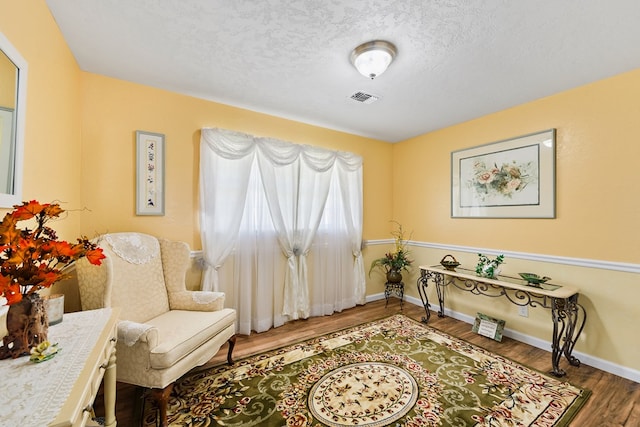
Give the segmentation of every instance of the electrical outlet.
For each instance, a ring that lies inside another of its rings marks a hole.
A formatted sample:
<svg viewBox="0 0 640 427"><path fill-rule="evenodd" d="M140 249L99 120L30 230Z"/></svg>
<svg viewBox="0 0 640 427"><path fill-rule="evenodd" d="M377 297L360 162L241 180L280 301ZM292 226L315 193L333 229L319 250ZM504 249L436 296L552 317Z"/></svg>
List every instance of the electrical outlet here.
<svg viewBox="0 0 640 427"><path fill-rule="evenodd" d="M518 309L518 314L523 317L528 317L528 306L524 305L526 306L519 306Z"/></svg>

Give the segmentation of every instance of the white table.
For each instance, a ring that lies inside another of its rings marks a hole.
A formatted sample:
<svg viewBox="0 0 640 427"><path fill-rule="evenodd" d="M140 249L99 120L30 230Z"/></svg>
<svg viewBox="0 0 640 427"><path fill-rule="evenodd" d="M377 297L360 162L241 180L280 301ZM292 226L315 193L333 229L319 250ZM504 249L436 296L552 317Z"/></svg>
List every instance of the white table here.
<svg viewBox="0 0 640 427"><path fill-rule="evenodd" d="M430 317L429 304L426 290L430 281L434 283L437 292L439 303L439 317L444 317L444 289L449 286L477 295L483 295L491 297L505 297L512 303L519 306L543 307L551 309L553 324L552 351L552 374L559 377L566 374L559 366L560 357L564 354L571 365L580 366L580 361L572 355L573 349L584 327L586 320L586 313L583 307L578 303L579 291L577 287L548 283L542 284L538 287L530 285L522 279L506 276L498 276L497 280L477 276L474 271L457 267L454 271L448 270L440 265L433 266L420 266L421 274L417 282L418 291L427 315L421 319L426 324Z"/></svg>
<svg viewBox="0 0 640 427"><path fill-rule="evenodd" d="M0 426L38 427L85 426L90 420L92 405L101 383L104 377L105 423L107 427L116 427L115 412L116 368L115 347L117 336L117 318L119 309L106 309L95 310L64 314L62 322L49 327L48 338L51 343L57 343L61 349L55 357L47 361L39 363L30 362L28 357L0 360Z"/></svg>

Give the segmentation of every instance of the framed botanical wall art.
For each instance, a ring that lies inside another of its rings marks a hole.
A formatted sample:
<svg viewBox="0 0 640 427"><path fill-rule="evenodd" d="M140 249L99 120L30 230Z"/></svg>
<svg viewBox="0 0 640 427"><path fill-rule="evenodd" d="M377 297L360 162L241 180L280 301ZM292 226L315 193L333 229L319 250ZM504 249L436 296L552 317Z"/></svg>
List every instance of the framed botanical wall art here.
<svg viewBox="0 0 640 427"><path fill-rule="evenodd" d="M141 131L136 131L136 215L164 215L165 194L164 169L165 164L164 147L164 135L156 133Z"/></svg>
<svg viewBox="0 0 640 427"><path fill-rule="evenodd" d="M556 135L555 128L544 131L461 150L451 152L451 216L465 218L555 218L555 155Z"/></svg>

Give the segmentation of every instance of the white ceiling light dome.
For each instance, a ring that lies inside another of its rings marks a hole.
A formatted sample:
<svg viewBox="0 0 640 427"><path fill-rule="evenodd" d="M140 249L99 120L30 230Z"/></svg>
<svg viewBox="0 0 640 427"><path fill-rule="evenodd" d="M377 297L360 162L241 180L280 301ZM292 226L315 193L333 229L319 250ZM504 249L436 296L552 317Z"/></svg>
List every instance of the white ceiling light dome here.
<svg viewBox="0 0 640 427"><path fill-rule="evenodd" d="M387 41L380 40L377 40L364 43L358 46L351 52L350 59L357 70L366 77L373 79L383 73L388 67L396 56L397 52L396 46Z"/></svg>

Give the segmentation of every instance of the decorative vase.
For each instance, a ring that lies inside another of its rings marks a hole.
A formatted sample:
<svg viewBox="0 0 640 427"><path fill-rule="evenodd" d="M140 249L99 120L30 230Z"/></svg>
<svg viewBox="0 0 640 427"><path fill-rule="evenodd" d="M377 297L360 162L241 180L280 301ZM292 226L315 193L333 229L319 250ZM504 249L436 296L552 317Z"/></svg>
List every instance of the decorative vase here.
<svg viewBox="0 0 640 427"><path fill-rule="evenodd" d="M478 264L476 266L475 271L478 276L487 278L496 279L500 272L500 266L504 261L504 255L499 255L494 259L492 260L480 253L479 258Z"/></svg>
<svg viewBox="0 0 640 427"><path fill-rule="evenodd" d="M501 270L497 265L492 264L488 264L484 266L483 265L481 276L487 278L495 278L499 275Z"/></svg>
<svg viewBox="0 0 640 427"><path fill-rule="evenodd" d="M387 282L392 283L400 283L402 280L402 275L400 271L395 269L393 269L388 271L386 275L387 279Z"/></svg>
<svg viewBox="0 0 640 427"><path fill-rule="evenodd" d="M3 339L3 347L0 348L0 359L15 358L30 354L30 349L47 340L48 328L48 319L45 307L44 302L37 293L24 295L20 302L9 306L6 317L7 334Z"/></svg>

